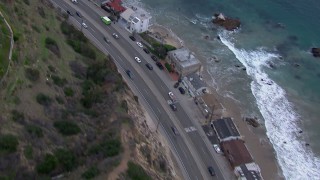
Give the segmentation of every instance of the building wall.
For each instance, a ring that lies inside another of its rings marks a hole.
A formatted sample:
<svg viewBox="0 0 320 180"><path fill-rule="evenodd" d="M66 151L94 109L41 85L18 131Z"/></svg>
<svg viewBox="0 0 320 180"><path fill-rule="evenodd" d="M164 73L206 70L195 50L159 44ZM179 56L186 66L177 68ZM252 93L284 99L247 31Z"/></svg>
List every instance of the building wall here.
<svg viewBox="0 0 320 180"><path fill-rule="evenodd" d="M150 19L146 19L142 20L144 21L140 20L136 23L132 22L130 24L130 32L136 31L137 33L141 33L147 31L149 27L149 25Z"/></svg>
<svg viewBox="0 0 320 180"><path fill-rule="evenodd" d="M169 61L169 62L174 64L175 68L175 69L181 76L185 76L192 73L199 71L201 68L201 64L199 63L200 64L195 64L185 67L183 67L180 63L180 61L172 54L174 53L169 53L167 57L167 58Z"/></svg>

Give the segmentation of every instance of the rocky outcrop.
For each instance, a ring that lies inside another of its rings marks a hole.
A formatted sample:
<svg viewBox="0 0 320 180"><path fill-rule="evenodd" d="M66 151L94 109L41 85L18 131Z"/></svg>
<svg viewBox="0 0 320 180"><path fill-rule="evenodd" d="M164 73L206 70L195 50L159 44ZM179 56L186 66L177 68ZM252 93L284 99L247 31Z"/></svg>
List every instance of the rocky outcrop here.
<svg viewBox="0 0 320 180"><path fill-rule="evenodd" d="M312 48L311 51L314 57L320 57L320 48Z"/></svg>
<svg viewBox="0 0 320 180"><path fill-rule="evenodd" d="M245 117L244 120L250 125L254 127L259 127L259 123L257 117L249 118L251 117Z"/></svg>
<svg viewBox="0 0 320 180"><path fill-rule="evenodd" d="M227 30L232 31L239 28L241 23L240 22L238 19L233 19L226 17L221 13L219 14L214 14L214 17L212 21L213 23L223 27Z"/></svg>

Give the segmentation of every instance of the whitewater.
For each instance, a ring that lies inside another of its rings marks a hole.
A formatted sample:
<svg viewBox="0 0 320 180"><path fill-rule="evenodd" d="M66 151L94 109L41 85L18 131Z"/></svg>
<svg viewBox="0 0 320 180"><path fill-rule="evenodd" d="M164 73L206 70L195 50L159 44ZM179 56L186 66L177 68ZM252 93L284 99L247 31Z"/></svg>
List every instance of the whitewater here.
<svg viewBox="0 0 320 180"><path fill-rule="evenodd" d="M276 156L280 166L286 179L316 179L320 180L320 159L314 155L310 148L306 147L306 142L304 142L299 131L301 130L298 125L299 115L293 110L293 106L286 97L286 92L268 76L264 69L269 67L268 62L275 60L279 60L279 55L268 52L262 48L254 50L237 49L234 44L230 33L224 31L219 34L221 42L231 50L236 57L246 68L247 75L251 77L252 81L250 85L251 90L256 100L259 109L264 119L268 137L276 152Z"/></svg>

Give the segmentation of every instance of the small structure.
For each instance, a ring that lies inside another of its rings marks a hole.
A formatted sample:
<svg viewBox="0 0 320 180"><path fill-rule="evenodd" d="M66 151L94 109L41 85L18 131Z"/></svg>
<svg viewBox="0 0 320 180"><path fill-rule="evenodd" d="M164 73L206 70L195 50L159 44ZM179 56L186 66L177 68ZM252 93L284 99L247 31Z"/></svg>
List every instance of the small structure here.
<svg viewBox="0 0 320 180"><path fill-rule="evenodd" d="M219 119L212 122L215 130L218 136L219 141L222 142L232 140L236 140L241 139L240 133L239 132L232 120L231 118L222 118L224 119Z"/></svg>
<svg viewBox="0 0 320 180"><path fill-rule="evenodd" d="M193 73L184 77L183 80L184 85L186 86L189 92L191 92L191 94L193 97L196 96L200 96L208 92L208 89L205 82L204 82L199 74Z"/></svg>
<svg viewBox="0 0 320 180"><path fill-rule="evenodd" d="M120 19L125 25L125 29L129 31L130 33L137 32L135 33L140 33L144 32L148 30L150 25L150 20L152 17L151 15L141 8L131 7L132 8L127 8L124 12L120 14Z"/></svg>
<svg viewBox="0 0 320 180"><path fill-rule="evenodd" d="M261 175L259 166L255 163L249 163L245 164L241 164L240 166L235 167L234 172L238 178L240 180L261 180L263 179Z"/></svg>
<svg viewBox="0 0 320 180"><path fill-rule="evenodd" d="M126 8L122 6L122 1L120 0L108 0L101 2L101 7L105 10L109 12L111 12L115 14L118 14L123 12L127 9Z"/></svg>
<svg viewBox="0 0 320 180"><path fill-rule="evenodd" d="M252 157L247 148L245 145L243 140L228 140L230 141L225 141L221 142L221 147L225 155L233 169L238 166L242 165L243 164L252 163L253 161Z"/></svg>
<svg viewBox="0 0 320 180"><path fill-rule="evenodd" d="M193 53L186 48L182 48L171 51L168 52L167 59L169 63L174 66L175 70L179 73L180 76L185 76L192 73L198 72L200 71L202 66L201 65L200 61L195 57Z"/></svg>

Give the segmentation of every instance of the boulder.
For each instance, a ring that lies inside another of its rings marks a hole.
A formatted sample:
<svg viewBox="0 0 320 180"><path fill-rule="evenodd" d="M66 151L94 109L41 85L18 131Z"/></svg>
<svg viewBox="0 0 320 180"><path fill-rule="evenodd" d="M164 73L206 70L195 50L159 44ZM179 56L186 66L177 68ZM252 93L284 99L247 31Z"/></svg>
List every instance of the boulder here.
<svg viewBox="0 0 320 180"><path fill-rule="evenodd" d="M221 13L217 14L214 14L214 17L212 21L213 23L223 27L227 30L230 31L232 31L239 28L241 23L240 22L238 19L234 19L226 17Z"/></svg>
<svg viewBox="0 0 320 180"><path fill-rule="evenodd" d="M257 117L252 118L248 117L244 118L246 122L250 125L254 127L259 127L259 123Z"/></svg>
<svg viewBox="0 0 320 180"><path fill-rule="evenodd" d="M314 57L320 57L320 48L312 48L312 50L311 51Z"/></svg>

